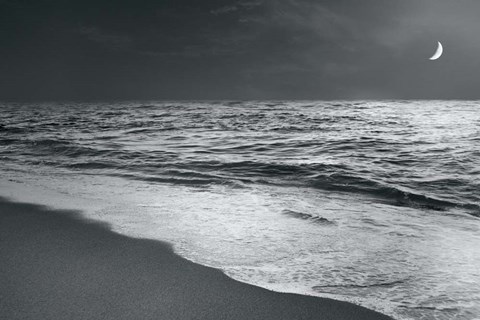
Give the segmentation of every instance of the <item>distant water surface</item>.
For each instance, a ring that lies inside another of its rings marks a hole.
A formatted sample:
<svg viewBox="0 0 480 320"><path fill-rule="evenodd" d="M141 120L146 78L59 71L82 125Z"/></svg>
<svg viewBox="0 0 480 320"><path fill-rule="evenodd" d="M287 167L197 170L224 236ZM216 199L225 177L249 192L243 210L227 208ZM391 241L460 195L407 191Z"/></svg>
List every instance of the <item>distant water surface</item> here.
<svg viewBox="0 0 480 320"><path fill-rule="evenodd" d="M234 278L276 290L324 296L350 301L387 313L399 319L478 319L480 307L480 103L473 101L385 101L329 102L303 101L223 102L161 102L0 104L0 154L2 175L7 178L76 195L117 199L131 205L97 212L95 218L110 222L116 231L131 235L171 241L179 253L194 261L220 268Z"/></svg>

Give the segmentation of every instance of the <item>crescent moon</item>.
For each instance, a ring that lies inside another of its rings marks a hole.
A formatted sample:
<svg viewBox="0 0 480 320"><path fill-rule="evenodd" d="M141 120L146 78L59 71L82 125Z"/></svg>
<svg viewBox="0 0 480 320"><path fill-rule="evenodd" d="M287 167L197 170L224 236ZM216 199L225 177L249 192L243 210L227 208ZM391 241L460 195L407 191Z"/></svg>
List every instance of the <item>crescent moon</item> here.
<svg viewBox="0 0 480 320"><path fill-rule="evenodd" d="M432 60L436 60L442 56L443 52L443 47L441 43L439 42L438 41L438 46L436 51L434 55L428 59Z"/></svg>

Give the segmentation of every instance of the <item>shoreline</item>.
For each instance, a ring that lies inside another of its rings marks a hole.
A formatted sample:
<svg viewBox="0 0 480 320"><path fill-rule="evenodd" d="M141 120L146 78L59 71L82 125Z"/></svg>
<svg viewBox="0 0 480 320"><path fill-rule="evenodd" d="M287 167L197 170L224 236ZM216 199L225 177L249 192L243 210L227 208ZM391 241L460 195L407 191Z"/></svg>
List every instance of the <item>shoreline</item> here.
<svg viewBox="0 0 480 320"><path fill-rule="evenodd" d="M58 319L62 318L77 319L305 319L393 319L385 315L351 303L316 297L276 292L233 280L219 270L194 263L175 254L169 244L154 240L132 238L112 232L107 224L85 219L78 211L52 209L39 205L14 202L0 197L0 317L10 319Z"/></svg>

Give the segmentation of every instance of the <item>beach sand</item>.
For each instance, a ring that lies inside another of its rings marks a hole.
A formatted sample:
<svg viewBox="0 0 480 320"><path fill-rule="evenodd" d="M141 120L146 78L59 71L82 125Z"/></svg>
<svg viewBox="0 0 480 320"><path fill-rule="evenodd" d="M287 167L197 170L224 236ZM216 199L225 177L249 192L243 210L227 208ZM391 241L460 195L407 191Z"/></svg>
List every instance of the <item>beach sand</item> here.
<svg viewBox="0 0 480 320"><path fill-rule="evenodd" d="M111 232L107 225L82 219L78 212L54 210L35 205L15 203L2 199L0 203L0 319L20 319L214 319L348 319L357 320L392 319L384 315L350 303L314 297L274 292L230 279L219 270L195 264L173 253L169 245L157 241L131 238Z"/></svg>

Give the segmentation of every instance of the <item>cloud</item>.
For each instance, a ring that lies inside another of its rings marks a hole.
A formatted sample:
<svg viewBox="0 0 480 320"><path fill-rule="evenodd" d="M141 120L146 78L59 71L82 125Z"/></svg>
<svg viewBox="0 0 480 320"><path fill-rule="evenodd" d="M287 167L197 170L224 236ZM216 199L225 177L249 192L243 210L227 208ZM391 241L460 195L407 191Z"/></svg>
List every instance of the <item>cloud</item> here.
<svg viewBox="0 0 480 320"><path fill-rule="evenodd" d="M374 35L376 40L382 44L396 50L400 50L423 40L430 39L434 45L437 40L449 42L461 43L462 46L467 46L476 52L480 49L480 34L478 31L478 13L480 9L480 2L471 0L461 0L454 2L425 0L416 5L414 10L405 15L397 17L395 21L394 27L379 29L375 31Z"/></svg>
<svg viewBox="0 0 480 320"><path fill-rule="evenodd" d="M211 13L215 15L219 15L229 13L234 12L238 10L238 7L236 6L224 6L210 11Z"/></svg>
<svg viewBox="0 0 480 320"><path fill-rule="evenodd" d="M124 35L114 34L110 32L105 31L97 27L89 26L90 27L82 26L75 31L80 34L87 38L91 41L98 43L103 44L109 47L117 49L121 49L129 47L132 43L132 39L128 36Z"/></svg>
<svg viewBox="0 0 480 320"><path fill-rule="evenodd" d="M343 37L353 30L351 19L334 11L323 4L311 1L285 0L284 1L270 2L270 19L269 23L291 28L293 32L305 31L316 35L321 38L338 38Z"/></svg>
<svg viewBox="0 0 480 320"><path fill-rule="evenodd" d="M43 4L39 3L29 2L22 1L6 0L0 0L0 5L8 6L9 7L19 9L30 9L35 8Z"/></svg>
<svg viewBox="0 0 480 320"><path fill-rule="evenodd" d="M263 5L264 1L260 0L254 1L250 1L246 0L248 1L238 1L231 5L226 5L212 10L209 12L215 15L219 15L232 13L241 10L251 10L262 5Z"/></svg>

